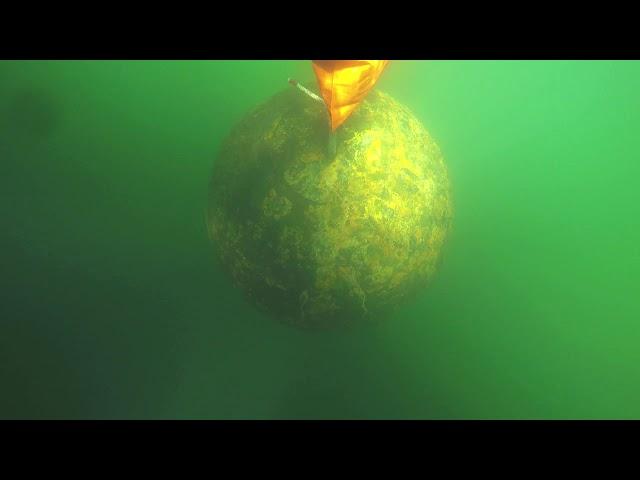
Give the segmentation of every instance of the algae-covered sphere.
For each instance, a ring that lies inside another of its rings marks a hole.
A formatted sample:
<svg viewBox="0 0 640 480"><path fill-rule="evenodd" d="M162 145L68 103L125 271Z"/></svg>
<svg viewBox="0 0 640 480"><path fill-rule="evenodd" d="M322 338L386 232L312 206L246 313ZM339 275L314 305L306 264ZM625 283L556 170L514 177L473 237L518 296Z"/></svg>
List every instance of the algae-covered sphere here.
<svg viewBox="0 0 640 480"><path fill-rule="evenodd" d="M392 308L427 285L435 272L441 249L451 224L452 208L448 176L441 152L423 126L408 109L388 95L377 91L372 92L337 132L337 148L334 157L327 154L328 135L327 116L324 106L293 89L278 94L245 117L225 140L214 168L210 189L208 228L223 267L255 306L279 319L297 326L315 328L383 317Z"/></svg>

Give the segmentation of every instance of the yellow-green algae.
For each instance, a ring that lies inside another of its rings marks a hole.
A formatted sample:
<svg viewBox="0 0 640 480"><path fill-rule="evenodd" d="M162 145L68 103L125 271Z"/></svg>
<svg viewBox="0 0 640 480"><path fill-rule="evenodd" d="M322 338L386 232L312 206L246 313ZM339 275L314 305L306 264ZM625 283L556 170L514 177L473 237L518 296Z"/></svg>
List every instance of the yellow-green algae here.
<svg viewBox="0 0 640 480"><path fill-rule="evenodd" d="M209 210L209 230L222 264L238 286L256 306L282 320L302 327L319 327L383 316L389 309L427 284L435 272L441 249L451 224L452 208L448 175L440 150L423 126L408 109L384 93L373 91L337 133L337 153L332 159L327 154L328 126L324 108L293 89L277 95L256 109L237 125L223 144L211 182Z"/></svg>

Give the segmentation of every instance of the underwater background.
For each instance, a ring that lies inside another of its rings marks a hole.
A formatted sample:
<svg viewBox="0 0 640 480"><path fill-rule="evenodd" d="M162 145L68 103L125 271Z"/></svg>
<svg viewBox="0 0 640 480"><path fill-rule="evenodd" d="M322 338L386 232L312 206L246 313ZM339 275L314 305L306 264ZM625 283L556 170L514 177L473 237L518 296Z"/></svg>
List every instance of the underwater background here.
<svg viewBox="0 0 640 480"><path fill-rule="evenodd" d="M287 77L313 82L310 61L0 61L0 408L0 418L55 419L377 419L640 418L640 61L393 61L377 86L410 108L429 130L444 154L452 184L455 218L438 273L425 293L384 323L314 333L282 325L253 309L218 267L205 225L209 179L221 141L247 112L287 86Z"/></svg>

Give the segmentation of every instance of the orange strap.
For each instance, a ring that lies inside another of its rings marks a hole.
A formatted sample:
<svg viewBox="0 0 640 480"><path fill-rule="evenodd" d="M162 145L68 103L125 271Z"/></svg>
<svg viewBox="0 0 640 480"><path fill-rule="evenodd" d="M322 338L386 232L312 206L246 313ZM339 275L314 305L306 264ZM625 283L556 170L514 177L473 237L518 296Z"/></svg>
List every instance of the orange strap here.
<svg viewBox="0 0 640 480"><path fill-rule="evenodd" d="M385 60L313 60L313 67L319 86L321 94L328 109L332 131L336 130L351 114L377 82L381 74L389 61Z"/></svg>

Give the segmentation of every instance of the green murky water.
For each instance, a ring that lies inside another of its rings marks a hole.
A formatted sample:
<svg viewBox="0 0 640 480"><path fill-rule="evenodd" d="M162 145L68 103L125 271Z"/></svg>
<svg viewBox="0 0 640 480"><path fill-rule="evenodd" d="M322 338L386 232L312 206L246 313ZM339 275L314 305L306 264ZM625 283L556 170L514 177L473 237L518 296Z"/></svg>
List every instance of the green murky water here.
<svg viewBox="0 0 640 480"><path fill-rule="evenodd" d="M453 186L456 216L441 268L430 290L386 323L347 331L309 333L277 324L253 309L218 270L207 236L205 218L208 181L219 144L232 127L249 109L286 86L287 78L311 79L310 62L0 62L0 215L2 219L0 333L0 418L640 418L640 304L638 300L640 265L640 62L434 61L392 63L378 86L411 108L431 132L445 154Z"/></svg>

